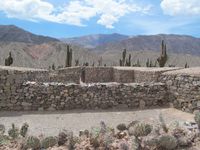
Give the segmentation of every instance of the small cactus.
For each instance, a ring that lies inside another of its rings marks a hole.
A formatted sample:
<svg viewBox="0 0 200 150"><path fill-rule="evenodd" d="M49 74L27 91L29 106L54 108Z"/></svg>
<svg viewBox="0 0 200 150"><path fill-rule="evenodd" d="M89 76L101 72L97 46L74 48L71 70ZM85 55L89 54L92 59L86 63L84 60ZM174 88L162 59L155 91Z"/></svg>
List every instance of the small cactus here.
<svg viewBox="0 0 200 150"><path fill-rule="evenodd" d="M58 144L59 146L64 145L67 141L67 134L64 132L60 132L58 136Z"/></svg>
<svg viewBox="0 0 200 150"><path fill-rule="evenodd" d="M16 139L19 135L19 129L14 126L16 125L12 124L12 128L8 130L8 134L11 138L12 136L12 139Z"/></svg>
<svg viewBox="0 0 200 150"><path fill-rule="evenodd" d="M200 129L200 112L196 112L198 113L195 113L195 115L194 119L197 124L199 129Z"/></svg>
<svg viewBox="0 0 200 150"><path fill-rule="evenodd" d="M117 128L119 131L123 131L127 129L126 125L123 123L118 125L117 124Z"/></svg>
<svg viewBox="0 0 200 150"><path fill-rule="evenodd" d="M29 126L27 123L24 123L21 128L20 131L20 135L23 137L25 137L27 134Z"/></svg>
<svg viewBox="0 0 200 150"><path fill-rule="evenodd" d="M5 126L1 124L0 125L0 135L3 135L5 132Z"/></svg>
<svg viewBox="0 0 200 150"><path fill-rule="evenodd" d="M158 141L159 145L159 147L163 149L170 150L174 150L177 146L177 141L175 137L170 135L161 135L159 139L159 143Z"/></svg>
<svg viewBox="0 0 200 150"><path fill-rule="evenodd" d="M161 126L164 132L168 133L168 129L169 130L163 118L162 114L159 115L159 120L161 124Z"/></svg>
<svg viewBox="0 0 200 150"><path fill-rule="evenodd" d="M50 136L51 137L46 137L46 138L42 140L41 144L42 148L47 149L47 148L55 146L57 143L57 138Z"/></svg>
<svg viewBox="0 0 200 150"><path fill-rule="evenodd" d="M40 149L41 146L40 141L37 137L33 136L32 136L28 137L28 138L26 142L26 146L24 146L28 149L36 150Z"/></svg>
<svg viewBox="0 0 200 150"><path fill-rule="evenodd" d="M152 126L148 124L144 123L140 123L136 124L133 128L133 134L135 137L146 136L150 133L151 133L152 129Z"/></svg>

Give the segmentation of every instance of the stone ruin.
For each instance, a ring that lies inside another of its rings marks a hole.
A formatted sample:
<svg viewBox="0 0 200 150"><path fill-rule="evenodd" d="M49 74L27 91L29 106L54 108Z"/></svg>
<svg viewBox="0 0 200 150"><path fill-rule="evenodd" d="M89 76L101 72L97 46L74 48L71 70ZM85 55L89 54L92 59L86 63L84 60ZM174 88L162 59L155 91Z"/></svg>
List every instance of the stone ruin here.
<svg viewBox="0 0 200 150"><path fill-rule="evenodd" d="M73 67L61 69L53 71L38 69L11 67L0 66L0 111L27 111L60 110L83 109L107 109L111 108L124 109L132 108L137 109L141 109L159 107L167 107L172 106L178 109L192 113L200 108L200 68L190 68L186 69L178 68L156 68L134 67Z"/></svg>

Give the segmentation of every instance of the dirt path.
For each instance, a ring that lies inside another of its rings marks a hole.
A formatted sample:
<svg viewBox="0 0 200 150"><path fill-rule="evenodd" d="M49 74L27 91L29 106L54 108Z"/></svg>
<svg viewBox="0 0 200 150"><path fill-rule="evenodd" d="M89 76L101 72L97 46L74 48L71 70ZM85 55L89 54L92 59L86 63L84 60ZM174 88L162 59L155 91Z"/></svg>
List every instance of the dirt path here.
<svg viewBox="0 0 200 150"><path fill-rule="evenodd" d="M63 129L72 130L76 135L80 130L89 129L93 126L97 126L100 121L104 121L108 125L113 127L120 123L128 123L134 120L138 120L150 122L158 121L158 115L162 112L163 116L167 123L169 122L178 121L182 122L187 121L193 121L193 115L176 110L176 109L169 108L167 109L156 109L132 111L131 110L127 111L84 111L78 110L74 111L54 112L0 112L0 124L4 124L8 130L13 122L18 126L21 126L25 121L30 125L30 129L29 134L36 135L42 134L47 135L56 135Z"/></svg>

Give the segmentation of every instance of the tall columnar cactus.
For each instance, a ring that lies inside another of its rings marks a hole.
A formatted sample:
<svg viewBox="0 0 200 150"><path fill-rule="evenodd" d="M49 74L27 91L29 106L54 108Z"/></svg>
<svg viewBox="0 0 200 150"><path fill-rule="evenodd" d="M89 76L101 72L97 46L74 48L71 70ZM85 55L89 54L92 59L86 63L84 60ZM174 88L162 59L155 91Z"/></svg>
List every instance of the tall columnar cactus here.
<svg viewBox="0 0 200 150"><path fill-rule="evenodd" d="M101 56L100 59L98 61L98 66L102 66L102 65L103 60Z"/></svg>
<svg viewBox="0 0 200 150"><path fill-rule="evenodd" d="M165 42L164 44L164 40L162 40L161 47L161 54L159 58L157 58L157 60L159 64L160 67L164 67L166 63L168 58L167 54L166 50L167 52L167 48Z"/></svg>
<svg viewBox="0 0 200 150"><path fill-rule="evenodd" d="M65 64L65 67L71 67L72 65L72 47L71 49L69 45L67 45L67 52Z"/></svg>
<svg viewBox="0 0 200 150"><path fill-rule="evenodd" d="M126 57L126 49L124 49L122 55L122 59L123 67L125 65Z"/></svg>
<svg viewBox="0 0 200 150"><path fill-rule="evenodd" d="M13 60L11 52L9 52L9 57L5 59L5 66L11 66L13 64Z"/></svg>

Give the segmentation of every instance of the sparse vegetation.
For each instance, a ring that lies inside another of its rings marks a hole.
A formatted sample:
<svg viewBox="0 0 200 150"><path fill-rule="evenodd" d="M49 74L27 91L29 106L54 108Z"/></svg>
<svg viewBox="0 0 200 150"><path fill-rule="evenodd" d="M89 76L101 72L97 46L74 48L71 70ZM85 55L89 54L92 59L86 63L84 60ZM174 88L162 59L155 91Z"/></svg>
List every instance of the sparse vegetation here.
<svg viewBox="0 0 200 150"><path fill-rule="evenodd" d="M166 127L163 128L164 121L161 116L160 119L162 123L160 124L161 128L155 124L149 124L144 122L134 121L127 125L123 123L119 124L116 128L119 129L116 131L112 128L108 126L102 121L101 121L99 126L93 127L89 130L80 131L79 136L74 136L72 132L68 131L64 131L60 133L57 138L52 136L44 138L39 138L35 136L28 136L27 138L24 136L16 136L17 129L13 124L12 127L7 133L13 133L8 136L4 135L4 131L0 136L0 148L3 147L5 148L8 145L13 145L19 149L31 149L33 150L48 149L52 147L56 148L60 146L63 146L70 150L75 149L104 149L113 150L117 149L128 150L136 149L141 150L169 150L184 149L188 149L192 148L195 144L199 142L199 130L194 130L190 131L179 124L173 126L169 126L167 133L163 132ZM195 116L195 121L199 124L200 116L198 112ZM26 122L21 128L28 130ZM2 124L0 127L4 130L4 126ZM126 133L128 129L128 134Z"/></svg>

